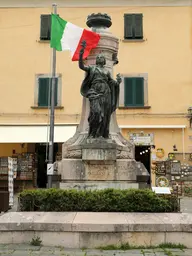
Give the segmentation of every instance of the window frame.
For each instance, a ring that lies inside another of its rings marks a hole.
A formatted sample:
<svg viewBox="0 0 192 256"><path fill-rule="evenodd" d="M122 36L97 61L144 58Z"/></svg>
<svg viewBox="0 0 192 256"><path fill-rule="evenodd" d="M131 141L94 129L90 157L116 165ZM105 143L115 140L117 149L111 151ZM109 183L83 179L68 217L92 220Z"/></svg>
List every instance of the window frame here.
<svg viewBox="0 0 192 256"><path fill-rule="evenodd" d="M40 34L39 39L40 41L44 41L45 42L50 41L51 37L51 14L41 14L40 17ZM50 24L47 26L50 26L46 29L50 28L50 32L49 37L46 38L42 37L42 17L45 16L49 16L49 20Z"/></svg>
<svg viewBox="0 0 192 256"><path fill-rule="evenodd" d="M124 16L124 40L129 41L142 41L144 40L143 29L143 13L125 13ZM139 15L141 16L141 32L142 36L135 36L136 19L136 16ZM127 26L126 22L126 17L130 16L129 17L133 16L132 17L132 24L131 22L132 30L132 36L128 37L126 30L126 26Z"/></svg>
<svg viewBox="0 0 192 256"><path fill-rule="evenodd" d="M39 78L51 78L53 77L49 74L36 74L35 77L35 86L34 95L35 93L34 98L34 107L37 108L49 108L49 106L40 106L38 105L39 91ZM58 83L57 87L58 85L57 92L57 106L56 104L55 108L59 108L62 107L62 79L62 75L60 74L56 74L56 76L58 79Z"/></svg>
<svg viewBox="0 0 192 256"><path fill-rule="evenodd" d="M148 104L148 73L129 73L127 74L121 74L122 80L122 81L120 85L119 105L119 108L150 108L150 106ZM125 93L125 89L124 78L136 78L138 77L143 77L144 79L144 104L143 106L135 105L125 106L124 97Z"/></svg>

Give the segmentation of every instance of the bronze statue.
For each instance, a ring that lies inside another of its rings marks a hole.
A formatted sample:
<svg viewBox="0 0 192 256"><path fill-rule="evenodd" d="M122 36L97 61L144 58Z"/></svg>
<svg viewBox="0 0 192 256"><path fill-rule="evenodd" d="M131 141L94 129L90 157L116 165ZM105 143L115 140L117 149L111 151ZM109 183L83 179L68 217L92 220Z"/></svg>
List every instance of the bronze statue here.
<svg viewBox="0 0 192 256"><path fill-rule="evenodd" d="M96 57L96 66L85 66L83 61L83 57L84 51L86 47L86 44L85 40L82 44L82 48L79 55L79 68L85 71L86 73L85 79L83 81L81 87L81 95L89 99L90 105L90 111L88 119L89 125L89 132L88 136L94 138L102 137L105 138L109 138L109 128L111 115L116 109L118 104L119 92L119 85L122 81L119 73L117 76L116 81L112 78L110 72L105 68L106 60L104 56L100 54Z"/></svg>

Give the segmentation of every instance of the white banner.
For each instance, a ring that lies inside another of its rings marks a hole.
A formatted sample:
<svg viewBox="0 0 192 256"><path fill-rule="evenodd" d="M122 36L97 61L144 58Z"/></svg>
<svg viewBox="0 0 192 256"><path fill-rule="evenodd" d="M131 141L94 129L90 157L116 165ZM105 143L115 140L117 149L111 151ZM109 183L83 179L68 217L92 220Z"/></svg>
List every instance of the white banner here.
<svg viewBox="0 0 192 256"><path fill-rule="evenodd" d="M14 175L13 171L14 167L13 160L11 157L8 157L8 182L9 198L9 206L13 206L14 202L14 178L13 180Z"/></svg>

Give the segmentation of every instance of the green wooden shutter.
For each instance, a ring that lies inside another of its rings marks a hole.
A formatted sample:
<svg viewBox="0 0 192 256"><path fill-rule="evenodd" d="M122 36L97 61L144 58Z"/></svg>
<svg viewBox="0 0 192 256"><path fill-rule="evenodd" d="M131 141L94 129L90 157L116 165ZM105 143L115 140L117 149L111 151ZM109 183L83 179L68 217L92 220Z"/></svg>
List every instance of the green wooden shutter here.
<svg viewBox="0 0 192 256"><path fill-rule="evenodd" d="M140 77L125 77L124 80L124 105L127 106L144 106L144 78Z"/></svg>
<svg viewBox="0 0 192 256"><path fill-rule="evenodd" d="M134 15L132 14L125 14L124 17L124 37L125 39L129 39L133 38L134 34L133 33L134 19Z"/></svg>
<svg viewBox="0 0 192 256"><path fill-rule="evenodd" d="M39 83L38 98L38 106L48 106L49 104L49 83L50 79L48 78L39 78Z"/></svg>
<svg viewBox="0 0 192 256"><path fill-rule="evenodd" d="M47 15L41 15L41 23L40 36L40 40L50 40L51 26L51 15L49 14Z"/></svg>
<svg viewBox="0 0 192 256"><path fill-rule="evenodd" d="M136 106L144 106L144 78L142 77L137 77L139 78L135 78L134 89L134 93L135 97L134 98L134 102Z"/></svg>
<svg viewBox="0 0 192 256"><path fill-rule="evenodd" d="M51 104L51 87L52 79L50 78L39 78L39 83L38 100L38 106L50 106ZM55 99L54 101L56 107L58 104L58 78L56 78L55 89ZM49 88L50 85L50 90Z"/></svg>
<svg viewBox="0 0 192 256"><path fill-rule="evenodd" d="M143 37L143 15L141 14L134 14L134 38L138 39L142 39Z"/></svg>
<svg viewBox="0 0 192 256"><path fill-rule="evenodd" d="M134 96L133 98L134 94L132 93L134 93L133 89L135 88L133 88L134 84L134 79L132 78L125 77L124 80L124 105L127 106L132 106L134 103Z"/></svg>

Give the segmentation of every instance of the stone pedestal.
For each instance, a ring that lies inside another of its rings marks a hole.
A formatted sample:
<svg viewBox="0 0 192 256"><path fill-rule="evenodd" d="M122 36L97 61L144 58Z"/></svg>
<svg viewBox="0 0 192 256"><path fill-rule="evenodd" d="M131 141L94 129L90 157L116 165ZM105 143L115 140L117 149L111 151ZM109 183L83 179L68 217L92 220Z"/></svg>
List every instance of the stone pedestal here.
<svg viewBox="0 0 192 256"><path fill-rule="evenodd" d="M74 136L62 145L62 161L58 163L58 172L61 176L60 188L67 189L71 188L84 189L93 189L116 188L123 189L139 187L139 183L146 184L149 175L143 164L136 162L134 158L134 146L121 135L120 130L117 124L116 113L114 112L111 117L110 130L110 139L88 139L88 129L89 101L85 98L83 98L83 103L81 119L80 123ZM93 14L87 17L87 25L92 28L92 30L100 34L101 38L96 49L93 50L87 59L87 65L95 65L96 56L101 53L106 57L106 67L113 75L113 66L118 63L117 56L119 42L117 38L110 33L108 28L112 25L111 18L105 14Z"/></svg>
<svg viewBox="0 0 192 256"><path fill-rule="evenodd" d="M146 171L143 165L137 162L133 159L119 159L115 161L113 160L88 160L84 161L80 159L79 160L75 159L63 159L59 164L59 168L61 171L61 177L62 183L61 181L60 187L64 189L72 188L83 189L94 189L115 188L122 189L135 188L139 188L139 182L137 182L137 176L139 175L143 176L143 174L146 175ZM141 182L145 184L145 180Z"/></svg>

